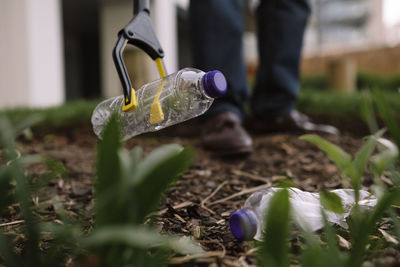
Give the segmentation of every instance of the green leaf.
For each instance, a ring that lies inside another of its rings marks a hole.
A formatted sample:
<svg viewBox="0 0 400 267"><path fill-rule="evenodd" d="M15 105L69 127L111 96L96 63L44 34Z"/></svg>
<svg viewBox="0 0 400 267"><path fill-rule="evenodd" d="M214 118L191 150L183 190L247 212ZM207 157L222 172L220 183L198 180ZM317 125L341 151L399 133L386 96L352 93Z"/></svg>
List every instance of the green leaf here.
<svg viewBox="0 0 400 267"><path fill-rule="evenodd" d="M320 198L323 207L329 211L339 214L343 214L344 212L342 201L340 197L336 194L332 192L328 192L328 191L323 190L319 192Z"/></svg>
<svg viewBox="0 0 400 267"><path fill-rule="evenodd" d="M16 136L26 129L29 128L35 124L39 123L39 122L43 121L43 117L38 114L33 114L35 115L31 115L23 120L17 123L14 127L14 135Z"/></svg>
<svg viewBox="0 0 400 267"><path fill-rule="evenodd" d="M353 168L351 162L351 156L346 152L339 147L324 139L316 135L309 134L311 135L304 135L299 138L301 140L307 141L314 144L327 154L330 159L334 162L339 169L341 173L351 176L353 172Z"/></svg>
<svg viewBox="0 0 400 267"><path fill-rule="evenodd" d="M12 240L8 237L1 231L0 232L0 258L6 265L7 266L23 266L20 258L14 253Z"/></svg>
<svg viewBox="0 0 400 267"><path fill-rule="evenodd" d="M131 184L132 184L132 179L136 178L135 177L135 174L139 166L142 154L142 150L140 147L136 147L129 153L127 150L123 149L119 152L119 156L121 165L121 172L124 183Z"/></svg>
<svg viewBox="0 0 400 267"><path fill-rule="evenodd" d="M302 254L302 266L309 266L313 267L326 266L328 267L343 266L344 259L342 254L340 253L337 239L336 234L334 229L327 220L326 212L322 209L322 213L324 224L324 231L326 239L326 246L322 246L322 242L319 240L318 236L311 232L304 232L305 239L307 244L306 248Z"/></svg>
<svg viewBox="0 0 400 267"><path fill-rule="evenodd" d="M355 156L354 163L353 162L356 172L357 176L356 178L360 179L363 174L369 159L371 155L374 150L377 143L377 140L382 136L385 131L386 130L381 130L376 133L376 134L372 135L367 138L367 141L357 152ZM361 183L361 180L357 182Z"/></svg>
<svg viewBox="0 0 400 267"><path fill-rule="evenodd" d="M265 226L263 240L258 251L258 255L260 266L275 266L280 267L289 266L289 257L288 253L289 249L288 241L290 229L289 208L290 210L289 195L287 188L279 191L271 198L270 203L265 219Z"/></svg>
<svg viewBox="0 0 400 267"><path fill-rule="evenodd" d="M12 204L15 200L14 192L14 188L16 188L10 183L13 181L13 177L11 168L9 166L5 167L1 166L0 169L0 215L2 215L3 211L7 210L7 207Z"/></svg>
<svg viewBox="0 0 400 267"><path fill-rule="evenodd" d="M383 120L389 132L393 137L395 141L397 146L400 147L400 128L399 123L398 123L393 111L389 108L383 96L383 95L379 89L374 89L373 91L373 95L379 114Z"/></svg>
<svg viewBox="0 0 400 267"><path fill-rule="evenodd" d="M16 158L14 145L14 141L15 137L14 134L14 130L12 126L5 116L0 116L0 148L4 148L8 149L6 155L8 160L14 159Z"/></svg>
<svg viewBox="0 0 400 267"><path fill-rule="evenodd" d="M114 226L100 227L96 229L85 239L82 242L83 247L89 248L106 246L111 245L123 245L131 247L146 249L154 247L165 247L173 250L179 253L186 254L196 254L204 252L200 247L187 238L181 238L159 234L157 231L149 229L148 227L136 225L134 226Z"/></svg>
<svg viewBox="0 0 400 267"><path fill-rule="evenodd" d="M180 154L184 149L181 145L175 144L169 144L160 147L151 152L143 161L140 166L137 173L134 178L133 183L137 184L141 183L148 175L158 169L162 163L170 158Z"/></svg>
<svg viewBox="0 0 400 267"><path fill-rule="evenodd" d="M301 266L314 267L327 266L325 265L326 261L324 256L326 255L326 254L321 245L321 244L314 239L308 238L306 236L306 241L307 246L306 247L303 251L301 255Z"/></svg>
<svg viewBox="0 0 400 267"><path fill-rule="evenodd" d="M53 159L54 158L47 158L45 161L45 163L52 173L64 179L66 179L68 176L68 172L64 165L61 161Z"/></svg>
<svg viewBox="0 0 400 267"><path fill-rule="evenodd" d="M394 143L387 139L383 138L380 138L376 141L378 141L377 147L380 152L372 157L371 156L371 161L373 165L374 169L378 176L380 176L384 170L386 170L389 166L393 165L398 158L399 156L399 152L398 148Z"/></svg>
<svg viewBox="0 0 400 267"><path fill-rule="evenodd" d="M133 180L134 183L133 188L134 192L132 192L135 199L133 203L137 211L132 222L141 223L148 214L154 210L158 203L161 195L174 180L184 171L190 166L193 158L193 151L188 148L183 149L180 145L165 145L153 151L142 163L141 163Z"/></svg>
<svg viewBox="0 0 400 267"><path fill-rule="evenodd" d="M366 213L362 213L358 215L359 219L354 221L355 225L352 226L353 246L348 261L347 266L360 266L368 241L369 236L376 227L376 225L382 218L385 212L389 210L391 206L397 203L400 199L400 187L396 187L387 192L379 199L377 204L372 211Z"/></svg>
<svg viewBox="0 0 400 267"><path fill-rule="evenodd" d="M112 221L116 221L119 217L118 211L114 207L115 195L116 197L121 181L121 176L119 150L121 146L120 135L120 126L115 115L113 114L103 132L102 140L99 141L97 154L96 167L96 171L97 179L95 183L96 214L96 224L99 225L106 224Z"/></svg>
<svg viewBox="0 0 400 267"><path fill-rule="evenodd" d="M368 126L370 131L370 133L374 133L378 131L379 130L378 125L376 121L376 116L374 111L373 100L370 91L363 91L361 97L362 95L361 110L361 116Z"/></svg>

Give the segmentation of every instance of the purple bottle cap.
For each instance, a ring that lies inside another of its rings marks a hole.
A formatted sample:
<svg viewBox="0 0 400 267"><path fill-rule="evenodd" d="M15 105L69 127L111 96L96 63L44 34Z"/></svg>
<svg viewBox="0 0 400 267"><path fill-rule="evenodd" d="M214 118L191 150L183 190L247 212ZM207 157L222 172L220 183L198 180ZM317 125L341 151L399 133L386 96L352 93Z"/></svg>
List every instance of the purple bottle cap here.
<svg viewBox="0 0 400 267"><path fill-rule="evenodd" d="M249 210L245 209L241 209L231 214L230 219L229 217L230 228L232 233L235 237L236 238L240 240L246 240L244 241L252 240L255 235L257 231L257 223L256 219L252 213Z"/></svg>
<svg viewBox="0 0 400 267"><path fill-rule="evenodd" d="M206 72L202 79L202 83L206 94L210 97L215 98L219 97L225 94L227 90L227 82L224 75L220 71L217 70Z"/></svg>

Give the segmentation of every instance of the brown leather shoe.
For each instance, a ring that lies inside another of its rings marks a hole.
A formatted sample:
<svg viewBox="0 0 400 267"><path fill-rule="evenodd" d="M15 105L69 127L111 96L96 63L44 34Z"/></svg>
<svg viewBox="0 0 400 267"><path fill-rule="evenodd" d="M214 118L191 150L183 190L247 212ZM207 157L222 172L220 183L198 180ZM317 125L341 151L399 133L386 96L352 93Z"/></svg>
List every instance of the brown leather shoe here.
<svg viewBox="0 0 400 267"><path fill-rule="evenodd" d="M252 143L252 139L242 126L240 120L237 115L231 112L222 112L208 119L204 127L202 135L202 143L205 148L219 155L233 155L246 154L252 152L253 148Z"/></svg>
<svg viewBox="0 0 400 267"><path fill-rule="evenodd" d="M336 127L328 125L320 124L313 123L310 118L296 110L292 110L288 115L278 117L272 120L265 121L252 123L254 129L256 133L277 132L307 133L324 133L336 135L340 135L340 131Z"/></svg>

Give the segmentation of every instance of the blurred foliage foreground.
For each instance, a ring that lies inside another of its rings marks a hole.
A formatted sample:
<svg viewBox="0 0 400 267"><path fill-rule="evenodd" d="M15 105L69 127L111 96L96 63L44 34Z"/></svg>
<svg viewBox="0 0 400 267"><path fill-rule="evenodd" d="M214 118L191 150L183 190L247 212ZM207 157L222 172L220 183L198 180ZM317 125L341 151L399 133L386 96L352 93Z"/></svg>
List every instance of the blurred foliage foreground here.
<svg viewBox="0 0 400 267"><path fill-rule="evenodd" d="M21 224L18 238L0 229L0 263L9 266L59 266L71 261L84 266L162 266L167 264L171 256L177 254L201 256L204 251L191 238L162 234L155 230L151 213L156 209L162 194L173 181L190 166L193 156L192 150L176 145L161 146L143 160L140 147L129 151L122 148L118 120L113 118L106 128L98 145L94 201L95 205L91 211L94 218L93 226L86 230L78 220L69 218L57 196L51 200L58 217L55 221L42 221L33 210L32 193L46 185L46 181L63 174L63 170L53 161L37 156L23 156L18 150L14 140L19 133L35 122L37 118L28 118L15 126L2 116L0 122L0 213L5 217L11 206L17 210ZM400 128L379 91L375 91L364 106L364 114L372 131L376 127L374 111L378 111L393 141L383 138L384 130L378 131L366 139L365 143L353 158L340 148L315 135L307 135L300 138L316 145L325 152L338 167L346 184L355 190L356 204L348 220L349 230L337 229L326 222L324 229L317 233L303 231L294 236L291 227L290 204L288 200L288 189L284 189L275 194L265 215L264 241L256 243L259 266L288 266L292 264L308 266L362 266L387 247L399 249L400 229L398 210L400 203L400 183L399 162ZM370 211L361 210L357 204L365 170L368 166L374 177L374 184L369 188L378 199L377 205ZM321 191L321 202L325 209L337 213L344 211L339 196L327 191ZM41 177L33 179L25 172L27 165L44 161L50 170ZM389 182L390 186L383 184L382 178ZM379 231L385 240L376 236ZM384 218L385 229L381 223Z"/></svg>
<svg viewBox="0 0 400 267"><path fill-rule="evenodd" d="M24 170L27 165L47 160L40 157L22 156L15 145L15 137L35 120L29 119L16 126L12 126L3 116L0 120L0 146L1 150L0 185L0 209L3 217L11 205L19 209L22 226L18 240L0 229L0 261L7 266L57 266L73 259L82 265L103 266L124 266L128 264L135 266L163 266L174 253L189 254L199 254L203 250L188 238L159 234L152 226L152 220L148 215L157 207L161 195L168 186L172 182L188 167L192 159L192 151L177 145L166 145L155 150L143 160L141 149L136 148L129 152L121 148L119 127L115 117L110 121L98 146L95 187L95 205L92 211L95 221L92 230L86 232L80 223L68 217L58 198L51 199L59 220L47 222L41 221L34 211L31 195L41 186L45 186L47 181L62 172L54 163L48 163L51 172L34 180L27 176ZM46 245L43 239L46 235ZM20 247L16 250L17 242Z"/></svg>

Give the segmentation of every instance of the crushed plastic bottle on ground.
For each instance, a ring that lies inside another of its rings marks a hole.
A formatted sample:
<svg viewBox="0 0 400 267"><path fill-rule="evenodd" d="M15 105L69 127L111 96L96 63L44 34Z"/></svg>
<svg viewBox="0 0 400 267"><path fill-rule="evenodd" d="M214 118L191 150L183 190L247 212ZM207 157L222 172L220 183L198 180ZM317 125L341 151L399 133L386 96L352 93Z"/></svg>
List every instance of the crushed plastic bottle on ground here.
<svg viewBox="0 0 400 267"><path fill-rule="evenodd" d="M243 209L237 211L231 214L230 219L230 225L232 233L237 239L243 240L262 239L264 224L263 220L268 209L271 199L275 193L282 188L270 188L264 190L258 191L252 194L246 201ZM319 194L315 193L306 192L296 188L289 188L289 200L291 207L291 216L298 227L310 231L316 231L324 227L323 216L321 212L322 206ZM355 205L354 190L350 189L338 189L330 191L340 196L343 205L344 213L338 214L329 211L325 211L328 223L339 225L347 230L346 218L350 215L352 210ZM377 198L373 195L366 191L360 190L359 206L363 209L368 210L372 209L377 203Z"/></svg>

